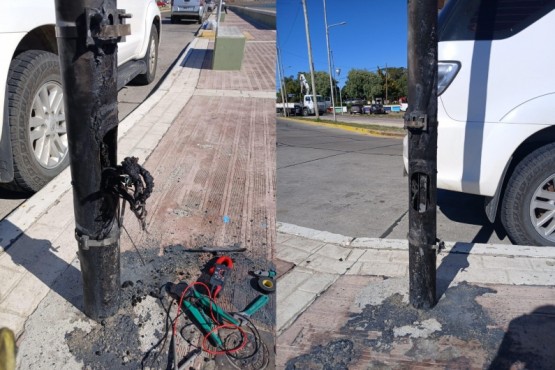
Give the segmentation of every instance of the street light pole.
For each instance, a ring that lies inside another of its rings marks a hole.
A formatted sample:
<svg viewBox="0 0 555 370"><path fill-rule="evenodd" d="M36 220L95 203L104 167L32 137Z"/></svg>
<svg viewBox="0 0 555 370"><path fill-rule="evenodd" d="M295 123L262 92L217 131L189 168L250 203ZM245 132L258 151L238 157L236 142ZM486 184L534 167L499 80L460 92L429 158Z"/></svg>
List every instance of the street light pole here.
<svg viewBox="0 0 555 370"><path fill-rule="evenodd" d="M326 0L323 0L324 13L324 17L326 32L326 39L328 59L328 64L330 83L330 88L332 103L332 108L334 121L336 121L335 103L334 90L332 78L331 56L331 52L329 40L329 28L336 26L345 25L347 22L342 22L328 26L327 21Z"/></svg>
<svg viewBox="0 0 555 370"><path fill-rule="evenodd" d="M307 41L308 54L309 60L309 65L311 76L311 81L313 93L312 95L314 108L315 108L315 113L317 120L319 120L319 116L317 96L315 80L314 69L311 46L308 17L307 10L306 0L302 0L303 9L305 21L305 29Z"/></svg>
<svg viewBox="0 0 555 370"><path fill-rule="evenodd" d="M340 98L341 114L342 115L343 115L343 111L342 96L341 89L338 85L339 94ZM338 68L337 67L336 72L338 76L338 83L340 78L339 78L341 70L342 69Z"/></svg>

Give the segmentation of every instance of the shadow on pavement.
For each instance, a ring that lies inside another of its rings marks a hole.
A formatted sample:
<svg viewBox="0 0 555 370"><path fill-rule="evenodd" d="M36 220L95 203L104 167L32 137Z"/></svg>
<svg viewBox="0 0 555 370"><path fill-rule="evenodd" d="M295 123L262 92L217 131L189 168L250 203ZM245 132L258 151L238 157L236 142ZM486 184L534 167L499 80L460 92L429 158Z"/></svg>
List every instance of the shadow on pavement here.
<svg viewBox="0 0 555 370"><path fill-rule="evenodd" d="M205 59L209 59L211 60L211 56L212 50L197 49L191 48L193 49L188 50L181 64L182 67L197 69L206 69ZM208 55L210 58L204 58Z"/></svg>
<svg viewBox="0 0 555 370"><path fill-rule="evenodd" d="M437 269L436 275L437 279L436 286L436 300L439 301L446 291L451 283L459 272L470 266L468 260L468 254L472 249L474 244L470 243L456 243L451 250L448 255L444 257L440 265Z"/></svg>
<svg viewBox="0 0 555 370"><path fill-rule="evenodd" d="M32 239L24 233L11 245L5 251L11 258L14 263L25 268L29 272L65 299L79 310L82 311L82 295L77 296L66 289L62 289L64 284L55 284L58 279L62 274L71 279L70 281L81 281L81 272L76 268L58 256L58 248L54 247L50 241L41 239Z"/></svg>
<svg viewBox="0 0 555 370"><path fill-rule="evenodd" d="M437 199L438 207L447 218L452 221L472 225L478 225L482 226L476 235L472 239L471 243L488 243L491 236L495 233L497 237L501 240L508 237L502 225L497 220L493 225L488 219L485 212L484 198L477 195L439 189L437 191Z"/></svg>
<svg viewBox="0 0 555 370"><path fill-rule="evenodd" d="M32 194L21 192L10 191L10 190L0 188L0 199L8 199L13 200L22 199L20 200L28 199Z"/></svg>
<svg viewBox="0 0 555 370"><path fill-rule="evenodd" d="M537 308L531 313L517 317L510 322L508 329L504 336L498 351L495 357L488 368L489 370L506 369L553 369L555 364L555 351L553 351L553 341L555 330L555 306L551 305L546 305Z"/></svg>

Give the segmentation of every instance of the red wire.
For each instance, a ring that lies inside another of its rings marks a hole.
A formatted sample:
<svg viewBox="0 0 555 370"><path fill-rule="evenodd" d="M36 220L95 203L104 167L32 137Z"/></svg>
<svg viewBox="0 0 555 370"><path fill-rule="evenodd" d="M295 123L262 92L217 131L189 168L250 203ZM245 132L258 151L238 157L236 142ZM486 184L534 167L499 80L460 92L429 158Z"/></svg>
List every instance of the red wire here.
<svg viewBox="0 0 555 370"><path fill-rule="evenodd" d="M230 323L228 324L224 323L215 327L208 333L204 336L202 344L201 343L202 350L212 355L228 354L237 352L241 350L245 347L248 342L248 338L244 330L238 326ZM226 328L237 329L241 334L243 339L240 345L234 348L230 349L225 349L221 351L213 351L207 348L206 343L208 341L208 337L213 333L218 331L218 329ZM180 315L180 309L184 298L189 289L196 285L200 285L206 289L210 303L210 316L214 322L219 323L219 322L215 317L212 307L212 304L215 304L215 299L212 298L211 292L207 285L201 282L195 282L189 285L188 285L181 295L178 306L177 310L177 314L174 321L173 326L172 334L175 342L176 326L177 322Z"/></svg>
<svg viewBox="0 0 555 370"><path fill-rule="evenodd" d="M201 345L202 346L202 350L212 355L230 354L237 352L241 350L245 347L248 342L248 338L244 330L238 326L231 324L224 324L219 326L218 326L211 330L208 334L204 336L203 341ZM206 344L210 335L214 332L225 327L233 329L237 329L241 334L243 339L240 345L234 348L230 349L225 349L221 351L213 351L207 348Z"/></svg>

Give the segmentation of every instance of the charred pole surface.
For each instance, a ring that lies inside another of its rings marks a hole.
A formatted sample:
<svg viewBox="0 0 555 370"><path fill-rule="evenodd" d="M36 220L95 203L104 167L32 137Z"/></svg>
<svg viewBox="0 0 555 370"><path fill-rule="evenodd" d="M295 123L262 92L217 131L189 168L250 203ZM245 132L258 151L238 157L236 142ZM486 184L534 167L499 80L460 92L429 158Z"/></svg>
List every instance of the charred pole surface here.
<svg viewBox="0 0 555 370"><path fill-rule="evenodd" d="M82 271L85 315L96 320L115 314L119 307L120 285L120 262L118 212L118 196L109 190L106 184L106 173L117 166L117 130L118 120L117 97L117 42L130 31L129 25L123 25L126 15L116 9L116 0L55 0L57 24L56 31L61 67L74 202L74 212L76 225L75 234L78 244L78 254Z"/></svg>
<svg viewBox="0 0 555 370"><path fill-rule="evenodd" d="M436 235L437 221L436 217L437 197L437 48L437 0L408 0L408 93L409 105L405 118L405 126L408 130L409 190L409 301L416 308L430 308L435 305L436 285Z"/></svg>

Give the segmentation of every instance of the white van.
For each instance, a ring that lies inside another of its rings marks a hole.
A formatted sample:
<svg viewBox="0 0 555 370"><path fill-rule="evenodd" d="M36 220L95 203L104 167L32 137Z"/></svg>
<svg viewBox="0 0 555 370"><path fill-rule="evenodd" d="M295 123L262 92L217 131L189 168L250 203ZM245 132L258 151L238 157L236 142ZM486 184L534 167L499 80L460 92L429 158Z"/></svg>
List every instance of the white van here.
<svg viewBox="0 0 555 370"><path fill-rule="evenodd" d="M205 0L171 0L171 23L175 23L181 19L191 19L196 20L200 25L203 21L206 7L205 6Z"/></svg>
<svg viewBox="0 0 555 370"><path fill-rule="evenodd" d="M438 187L446 189L485 196L487 217L494 223L497 213L511 240L516 244L531 245L555 245L555 74L552 69L555 62L555 48L551 45L555 30L555 0L525 2L512 0L450 0L439 15L438 76ZM407 166L406 142L405 138L405 166Z"/></svg>

